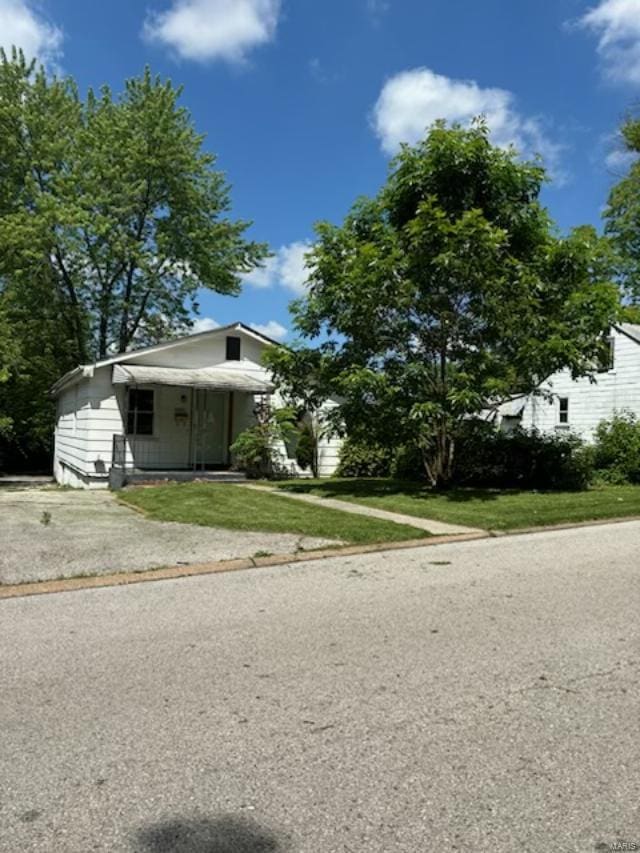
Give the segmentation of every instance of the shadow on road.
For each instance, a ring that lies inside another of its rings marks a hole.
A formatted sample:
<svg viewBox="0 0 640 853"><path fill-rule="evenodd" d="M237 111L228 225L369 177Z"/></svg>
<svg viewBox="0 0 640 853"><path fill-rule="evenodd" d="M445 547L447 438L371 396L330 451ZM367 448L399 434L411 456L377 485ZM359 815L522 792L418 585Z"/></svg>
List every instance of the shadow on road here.
<svg viewBox="0 0 640 853"><path fill-rule="evenodd" d="M135 848L136 853L287 853L292 849L288 839L278 837L270 830L247 818L230 815L224 815L214 819L176 819L143 827L138 831Z"/></svg>

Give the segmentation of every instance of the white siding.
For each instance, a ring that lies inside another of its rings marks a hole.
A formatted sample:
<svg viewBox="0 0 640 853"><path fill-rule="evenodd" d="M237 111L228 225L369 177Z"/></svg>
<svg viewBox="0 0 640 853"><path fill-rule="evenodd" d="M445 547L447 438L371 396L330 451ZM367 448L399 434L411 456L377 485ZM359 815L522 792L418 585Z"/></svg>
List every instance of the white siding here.
<svg viewBox="0 0 640 853"><path fill-rule="evenodd" d="M111 463L113 435L121 433L123 428L121 414L111 381L111 367L97 368L92 379L84 379L77 384L65 390L59 395L55 436L54 473L58 482L66 485L94 487L106 487Z"/></svg>
<svg viewBox="0 0 640 853"><path fill-rule="evenodd" d="M343 439L331 434L328 434L320 440L318 446L319 468L319 477L329 477L334 475L339 463L340 450L342 446ZM333 401L328 401L324 410L329 411L335 408L337 404Z"/></svg>
<svg viewBox="0 0 640 853"><path fill-rule="evenodd" d="M614 366L612 370L598 374L593 382L586 378L573 381L567 371L554 375L544 387L553 394L550 402L540 397L531 398L527 401L522 417L522 427L535 428L547 433L552 432L562 433L570 431L589 442L593 441L595 429L601 421L612 417L617 411L630 410L640 416L640 344L614 329L612 336L615 341ZM567 398L569 402L569 417L567 426L559 423L559 398Z"/></svg>
<svg viewBox="0 0 640 853"><path fill-rule="evenodd" d="M241 331L230 330L228 334L224 334L187 342L165 349L160 352L137 356L131 363L143 365L194 368L217 366L222 366L226 369L235 369L268 375L261 365L262 353L267 345L259 342ZM226 361L226 336L241 338L241 357L239 361Z"/></svg>

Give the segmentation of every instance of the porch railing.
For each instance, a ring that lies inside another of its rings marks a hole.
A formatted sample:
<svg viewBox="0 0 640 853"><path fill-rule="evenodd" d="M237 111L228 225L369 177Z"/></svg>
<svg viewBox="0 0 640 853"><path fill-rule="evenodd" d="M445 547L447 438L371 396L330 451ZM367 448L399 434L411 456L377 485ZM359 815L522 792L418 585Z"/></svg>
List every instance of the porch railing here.
<svg viewBox="0 0 640 853"><path fill-rule="evenodd" d="M155 438L137 437L113 434L112 467L117 470L128 472L150 470L175 470L192 471L205 470L209 468L224 467L228 464L228 453L220 451L208 450L195 446L193 442L183 443L172 441L165 441Z"/></svg>

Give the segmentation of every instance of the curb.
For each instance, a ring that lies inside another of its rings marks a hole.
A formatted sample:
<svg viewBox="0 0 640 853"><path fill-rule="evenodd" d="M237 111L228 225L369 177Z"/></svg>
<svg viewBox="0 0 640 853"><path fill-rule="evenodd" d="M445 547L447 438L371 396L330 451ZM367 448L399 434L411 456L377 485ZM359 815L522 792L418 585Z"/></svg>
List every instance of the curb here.
<svg viewBox="0 0 640 853"><path fill-rule="evenodd" d="M551 525L520 528L509 530L495 530L487 531L488 535L493 538L498 538L547 532L560 531L619 524L630 522L636 522L640 521L640 515L631 515L633 516L620 517L605 519L597 519L578 522L568 522Z"/></svg>
<svg viewBox="0 0 640 853"><path fill-rule="evenodd" d="M223 573L317 561L328 558L404 550L470 541L594 527L640 521L640 516L631 516L517 529L505 531L482 531L471 533L428 537L422 539L357 546L349 546L288 554L273 555L255 558L245 558L184 566L166 567L135 572L126 572L8 585L0 585L0 601L31 596L121 586Z"/></svg>
<svg viewBox="0 0 640 853"><path fill-rule="evenodd" d="M261 557L236 559L183 566L166 567L135 572L126 572L8 585L0 585L0 601L10 599L40 595L129 585L245 570L264 568L316 561L328 558L429 547L444 544L490 538L490 534L482 531L476 533L436 536L397 542L343 547Z"/></svg>

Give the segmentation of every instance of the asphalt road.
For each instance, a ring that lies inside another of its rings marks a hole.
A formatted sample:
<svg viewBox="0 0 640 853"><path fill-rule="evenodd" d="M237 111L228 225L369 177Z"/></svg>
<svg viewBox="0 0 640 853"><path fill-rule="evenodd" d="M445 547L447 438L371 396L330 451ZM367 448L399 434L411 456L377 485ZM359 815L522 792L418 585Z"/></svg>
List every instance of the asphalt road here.
<svg viewBox="0 0 640 853"><path fill-rule="evenodd" d="M0 851L187 853L429 853L433 851L595 851L620 842L640 844L640 523L490 540L174 581L0 602Z"/></svg>

